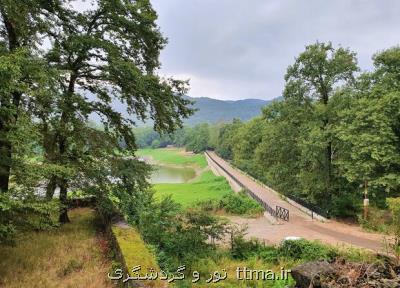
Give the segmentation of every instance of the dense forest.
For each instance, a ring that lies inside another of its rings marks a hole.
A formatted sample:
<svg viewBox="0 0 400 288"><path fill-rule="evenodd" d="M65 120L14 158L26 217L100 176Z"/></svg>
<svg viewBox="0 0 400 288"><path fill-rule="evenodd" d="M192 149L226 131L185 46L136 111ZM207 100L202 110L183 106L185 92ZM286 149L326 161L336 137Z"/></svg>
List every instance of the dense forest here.
<svg viewBox="0 0 400 288"><path fill-rule="evenodd" d="M235 120L231 123L210 125L203 124L178 130L175 134L162 136L145 128L136 131L139 146L163 147L172 144L198 152L214 148L223 158L231 160L233 164L284 194L308 205L327 216L355 217L362 207L364 194L368 193L371 204L381 208L385 207L386 197L400 197L400 48L395 47L373 54L374 71L361 72L357 65L356 54L348 49L334 47L329 43L318 43L307 46L287 70L282 100L276 101L264 108L262 115L247 122Z"/></svg>

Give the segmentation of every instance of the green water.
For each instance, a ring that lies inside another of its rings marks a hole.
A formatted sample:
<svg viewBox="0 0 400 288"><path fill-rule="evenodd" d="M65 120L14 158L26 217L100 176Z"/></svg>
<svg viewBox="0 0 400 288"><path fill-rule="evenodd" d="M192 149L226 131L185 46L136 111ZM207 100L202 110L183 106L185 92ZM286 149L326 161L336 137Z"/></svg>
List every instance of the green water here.
<svg viewBox="0 0 400 288"><path fill-rule="evenodd" d="M185 183L192 179L196 176L195 170L191 168L184 167L180 168L167 166L155 166L155 170L153 172L151 176L150 182L154 184L161 183Z"/></svg>

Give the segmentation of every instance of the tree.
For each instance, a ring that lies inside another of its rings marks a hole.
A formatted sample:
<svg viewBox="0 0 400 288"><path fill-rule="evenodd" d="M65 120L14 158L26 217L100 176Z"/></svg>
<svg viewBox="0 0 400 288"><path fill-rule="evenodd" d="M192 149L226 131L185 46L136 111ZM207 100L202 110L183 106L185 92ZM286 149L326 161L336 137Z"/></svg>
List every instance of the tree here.
<svg viewBox="0 0 400 288"><path fill-rule="evenodd" d="M310 100L306 98L297 98L293 97L279 102L275 102L264 108L263 113L263 133L261 142L255 150L255 160L262 173L261 179L282 193L306 198L311 195L305 193L301 184L299 176L301 172L301 141L305 126L312 114L313 109Z"/></svg>
<svg viewBox="0 0 400 288"><path fill-rule="evenodd" d="M233 119L232 123L228 124L227 124L220 129L217 143L216 152L223 158L231 160L233 156L233 148L234 142L233 138L237 131L242 125L241 121L237 119Z"/></svg>
<svg viewBox="0 0 400 288"><path fill-rule="evenodd" d="M341 48L334 49L331 43L318 43L306 46L306 50L297 57L294 64L288 67L285 77L286 83L286 89L296 85L301 88L302 97L307 97L319 101L316 105L319 121L320 131L310 126L309 132L314 138L313 143L319 143L325 146L323 160L320 166L317 170L321 171L324 189L326 197L331 197L333 190L333 176L332 165L337 152L333 144L332 134L330 132L331 120L329 108L329 101L338 85L352 82L354 77L353 75L358 69L355 54L347 49ZM285 93L285 97L292 97L291 93ZM296 92L294 97L299 97Z"/></svg>
<svg viewBox="0 0 400 288"><path fill-rule="evenodd" d="M0 76L1 95L0 104L1 113L0 122L0 191L7 192L9 185L10 173L12 165L12 155L13 151L12 144L8 138L10 132L16 124L19 116L19 112L24 112L23 104L34 102L35 95L32 95L45 86L43 79L47 75L44 67L34 52L40 38L46 35L51 28L59 6L59 1L40 1L36 0L22 1L16 1L2 0L0 3L0 55L1 59Z"/></svg>
<svg viewBox="0 0 400 288"><path fill-rule="evenodd" d="M46 55L49 64L60 72L61 96L55 99L56 112L48 111L46 118L48 132L43 136L52 138L47 152L56 151L48 161L61 166L68 167L76 171L69 175L54 175L60 188L60 200L64 207L60 212L60 222L67 222L66 196L71 176L78 174L76 163L80 159L95 160L82 156L90 152L85 145L84 123L93 112L101 117L105 134L116 141L122 139L128 152L132 154L136 147L134 134L132 130L135 121L116 112L111 104L113 100L126 104L128 115L134 115L141 121L149 117L154 119L154 130L171 132L182 124L181 118L189 116L193 111L185 106L191 103L182 97L186 91L186 82L170 79L162 79L154 73L159 66L158 56L166 41L160 33L156 24L157 16L148 0L140 0L133 3L122 1L98 1L95 9L87 11L75 11L68 8L63 8L63 16L58 23L60 31L52 34L53 45Z"/></svg>
<svg viewBox="0 0 400 288"><path fill-rule="evenodd" d="M255 152L261 141L264 133L264 121L260 118L253 118L253 119L243 124L237 131L234 138L233 153L233 161L235 165L242 169L246 171L251 175L256 177L260 175L259 167L257 167L257 163L255 160Z"/></svg>
<svg viewBox="0 0 400 288"><path fill-rule="evenodd" d="M395 47L374 55L375 72L363 74L358 80L357 87L351 94L351 102L339 113L341 122L336 131L341 141L346 144L345 154L340 160L338 164L344 175L349 181L357 184L365 189L365 193L369 192L376 204L385 206L385 197L390 196L398 196L400 184L400 110L400 75L399 71L400 63L400 48Z"/></svg>
<svg viewBox="0 0 400 288"><path fill-rule="evenodd" d="M199 153L207 150L208 148L209 136L209 125L206 123L202 123L204 124L199 124L192 128L188 134L186 146L186 149L194 152L195 153Z"/></svg>

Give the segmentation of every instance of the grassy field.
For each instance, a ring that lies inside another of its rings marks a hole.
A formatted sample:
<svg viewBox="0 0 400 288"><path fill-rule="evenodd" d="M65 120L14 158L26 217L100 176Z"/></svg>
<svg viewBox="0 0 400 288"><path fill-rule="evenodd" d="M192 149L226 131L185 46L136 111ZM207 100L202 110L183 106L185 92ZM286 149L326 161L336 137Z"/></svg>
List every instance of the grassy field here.
<svg viewBox="0 0 400 288"><path fill-rule="evenodd" d="M225 177L216 176L209 170L205 169L200 171L201 173L194 181L185 183L158 183L153 185L156 192L155 196L158 200L170 195L174 201L180 204L185 208L192 207L199 202L210 201L217 202L233 192ZM208 164L204 154L196 154L186 153L182 148L169 148L165 149L141 149L137 155L150 156L159 163L166 165L182 166L193 166L205 168ZM254 215L260 214L254 209L246 208L249 215ZM230 211L234 213L239 213L237 212ZM237 204L237 201L233 201Z"/></svg>
<svg viewBox="0 0 400 288"><path fill-rule="evenodd" d="M203 154L193 154L185 153L185 150L181 148L165 148L161 149L140 149L135 153L139 156L148 156L152 157L155 161L160 162L165 164L182 165L182 166L189 165L197 165L198 167L203 168L207 166L207 162Z"/></svg>
<svg viewBox="0 0 400 288"><path fill-rule="evenodd" d="M160 199L169 195L171 195L173 200L181 204L184 208L192 206L199 202L207 200L219 200L229 193L233 193L228 183L225 178L216 176L210 171L205 171L194 181L190 183L156 184L154 186L156 193L156 199Z"/></svg>
<svg viewBox="0 0 400 288"><path fill-rule="evenodd" d="M106 240L96 232L95 215L93 211L87 208L79 208L70 211L71 222L49 232L30 232L19 236L15 247L0 246L0 287L114 287L108 279L107 274L111 268L111 261L105 256L108 252L108 246Z"/></svg>

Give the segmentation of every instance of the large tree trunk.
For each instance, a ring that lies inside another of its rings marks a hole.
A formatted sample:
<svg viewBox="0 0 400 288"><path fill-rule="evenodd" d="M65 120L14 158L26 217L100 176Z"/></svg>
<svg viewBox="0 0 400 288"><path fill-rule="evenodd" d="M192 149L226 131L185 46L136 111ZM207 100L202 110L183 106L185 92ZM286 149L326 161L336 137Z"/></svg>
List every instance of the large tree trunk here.
<svg viewBox="0 0 400 288"><path fill-rule="evenodd" d="M60 223L66 223L70 222L70 220L68 216L67 190L68 190L67 180L66 179L62 179L60 182L60 204L61 204L60 208L60 212L59 219Z"/></svg>
<svg viewBox="0 0 400 288"><path fill-rule="evenodd" d="M56 132L57 137L59 150L59 155L61 162L66 161L67 147L67 137L65 134L67 130L66 128L68 123L68 111L64 110L61 116L60 123L60 130ZM60 193L60 198L59 196L61 206L60 215L59 219L61 223L65 223L69 222L68 213L67 203L67 199L68 179L63 178L59 179ZM67 93L65 102L66 100L67 108L69 103L70 99L74 92L75 82L77 78L76 74L72 72L70 79Z"/></svg>
<svg viewBox="0 0 400 288"><path fill-rule="evenodd" d="M44 117L42 117L43 126L42 131L44 152L44 157L46 162L51 164L57 163L57 145L54 133L51 133L47 123L48 120ZM57 181L58 179L56 175L53 174L49 177L49 181L46 188L46 199L50 200L54 197L55 190L57 187Z"/></svg>
<svg viewBox="0 0 400 288"><path fill-rule="evenodd" d="M57 187L57 177L54 175L51 176L46 188L46 198L47 200L51 200L53 198L55 191L55 190Z"/></svg>
<svg viewBox="0 0 400 288"><path fill-rule="evenodd" d="M12 145L7 138L7 134L9 133L10 129L10 125L15 124L17 120L18 116L16 111L11 117L6 116L5 118L3 114L3 119L0 119L0 192L7 192L9 187L9 181L11 168L12 158ZM5 10L0 6L0 12L5 28L6 35L8 40L8 48L11 53L21 46L15 24L8 16ZM9 102L0 102L1 106L9 106L17 111L19 106L21 99L22 94L18 91L14 91L12 94L12 100Z"/></svg>
<svg viewBox="0 0 400 288"><path fill-rule="evenodd" d="M11 143L5 139L4 140L6 132L0 131L1 138L0 141L0 192L7 192L9 187L9 178L11 167Z"/></svg>

